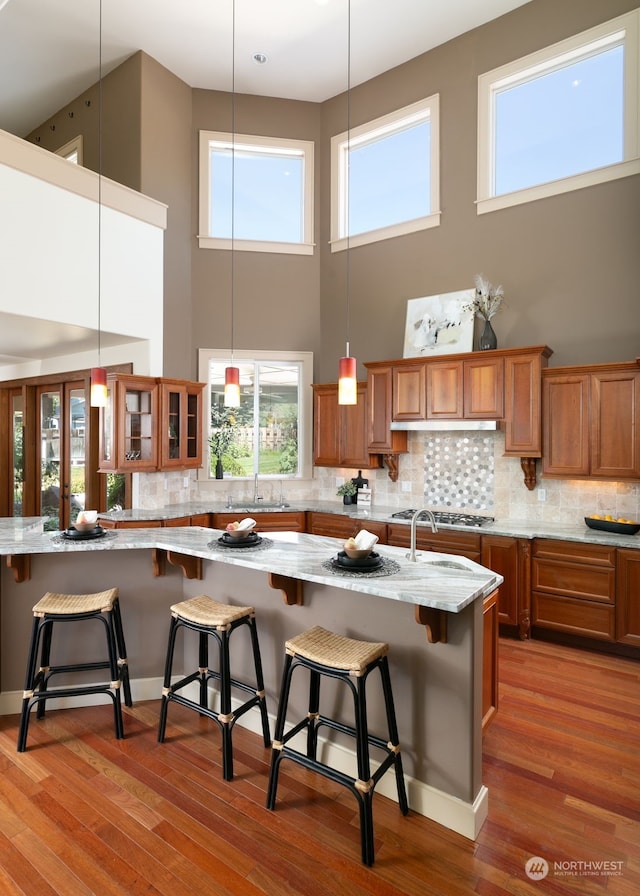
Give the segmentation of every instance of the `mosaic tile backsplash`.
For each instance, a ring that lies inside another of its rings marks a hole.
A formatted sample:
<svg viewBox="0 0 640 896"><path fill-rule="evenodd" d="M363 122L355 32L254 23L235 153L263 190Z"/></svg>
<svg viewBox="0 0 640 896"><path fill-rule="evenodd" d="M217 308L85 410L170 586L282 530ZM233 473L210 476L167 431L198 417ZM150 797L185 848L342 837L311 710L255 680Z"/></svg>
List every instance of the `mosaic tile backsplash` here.
<svg viewBox="0 0 640 896"><path fill-rule="evenodd" d="M424 441L424 502L438 507L493 512L495 467L494 460L494 441L493 435L464 433L456 434L439 432L426 434Z"/></svg>

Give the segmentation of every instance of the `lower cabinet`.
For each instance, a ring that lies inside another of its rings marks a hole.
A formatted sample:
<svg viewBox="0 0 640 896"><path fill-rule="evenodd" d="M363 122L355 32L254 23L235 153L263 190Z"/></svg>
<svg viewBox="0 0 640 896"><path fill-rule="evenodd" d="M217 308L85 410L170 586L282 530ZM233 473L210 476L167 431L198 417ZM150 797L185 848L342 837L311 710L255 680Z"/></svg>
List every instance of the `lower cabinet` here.
<svg viewBox="0 0 640 896"><path fill-rule="evenodd" d="M159 520L114 520L106 518L100 518L99 522L102 528L107 529L124 529L147 528L172 527L195 526L210 527L210 517L209 513L203 513L189 516L176 517Z"/></svg>
<svg viewBox="0 0 640 896"><path fill-rule="evenodd" d="M498 667L499 659L499 593L497 589L485 598L483 604L483 667L482 690L482 727L484 731L498 711L499 693Z"/></svg>
<svg viewBox="0 0 640 896"><path fill-rule="evenodd" d="M429 527L422 525L417 527L416 545L417 549L460 555L479 563L481 562L481 536L474 532L465 532L454 530L439 531L434 534ZM403 547L410 547L410 526L405 524L389 523L387 527L388 544Z"/></svg>
<svg viewBox="0 0 640 896"><path fill-rule="evenodd" d="M251 517L256 520L256 531L262 532L273 531L289 531L306 532L306 512L284 511L282 512L252 512ZM248 514L236 512L211 513L211 527L218 529L224 529L228 523L233 522Z"/></svg>
<svg viewBox="0 0 640 896"><path fill-rule="evenodd" d="M531 624L530 604L531 584L530 568L531 550L531 543L529 539L494 535L481 535L481 564L503 576L504 581L500 587L498 616L500 624L517 627L520 638L524 640L529 637Z"/></svg>
<svg viewBox="0 0 640 896"><path fill-rule="evenodd" d="M532 564L532 624L539 627L598 640L616 642L616 548L590 543L579 543L545 539L534 541Z"/></svg>
<svg viewBox="0 0 640 896"><path fill-rule="evenodd" d="M383 544L387 543L387 528L386 524L370 520L355 519L345 515L317 512L308 512L307 517L307 532L316 535L346 539L355 536L360 530L365 529L378 537L379 543Z"/></svg>
<svg viewBox="0 0 640 896"><path fill-rule="evenodd" d="M616 561L617 566L616 589L616 638L618 642L640 648L640 550L618 549Z"/></svg>

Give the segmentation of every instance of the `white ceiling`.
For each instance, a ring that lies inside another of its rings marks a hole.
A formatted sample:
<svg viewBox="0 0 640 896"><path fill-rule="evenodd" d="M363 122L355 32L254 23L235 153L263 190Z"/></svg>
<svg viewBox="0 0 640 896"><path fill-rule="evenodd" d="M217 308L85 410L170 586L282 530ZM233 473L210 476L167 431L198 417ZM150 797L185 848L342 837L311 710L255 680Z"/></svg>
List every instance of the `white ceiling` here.
<svg viewBox="0 0 640 896"><path fill-rule="evenodd" d="M348 39L348 0L235 0L235 41L232 37L233 0L0 0L0 128L23 137L105 74L141 48L193 88L231 90L234 72L236 92L320 102L366 80L522 5L529 0L350 0L350 43ZM0 364L60 355L62 346L81 343L80 333L71 334L49 322L5 321L0 314ZM267 62L259 66L252 58L257 52L267 56ZM102 2L102 32L99 22Z"/></svg>

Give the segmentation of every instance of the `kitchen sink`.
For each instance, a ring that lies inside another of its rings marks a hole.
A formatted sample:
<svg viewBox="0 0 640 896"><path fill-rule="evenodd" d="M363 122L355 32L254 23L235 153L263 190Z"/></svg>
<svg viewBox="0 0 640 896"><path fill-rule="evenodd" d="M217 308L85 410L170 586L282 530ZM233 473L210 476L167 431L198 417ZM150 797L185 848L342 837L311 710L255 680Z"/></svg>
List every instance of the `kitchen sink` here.
<svg viewBox="0 0 640 896"><path fill-rule="evenodd" d="M420 562L435 566L455 569L467 571L470 571L469 567L463 563L455 561L435 559L433 560L420 558Z"/></svg>
<svg viewBox="0 0 640 896"><path fill-rule="evenodd" d="M242 510L247 512L252 511L258 511L268 509L285 509L291 506L287 503L283 502L262 501L256 502L247 501L249 502L235 502L225 507L226 511Z"/></svg>

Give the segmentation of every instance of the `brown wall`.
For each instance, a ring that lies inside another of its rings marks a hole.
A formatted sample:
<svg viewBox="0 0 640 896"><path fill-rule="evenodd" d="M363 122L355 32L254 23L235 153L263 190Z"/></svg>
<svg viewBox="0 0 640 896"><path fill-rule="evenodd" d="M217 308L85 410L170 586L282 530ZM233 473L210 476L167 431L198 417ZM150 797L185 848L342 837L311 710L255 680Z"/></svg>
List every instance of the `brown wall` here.
<svg viewBox="0 0 640 896"><path fill-rule="evenodd" d="M350 91L351 127L437 92L441 99L441 226L427 231L349 250L350 342L359 362L402 356L407 299L470 287L477 272L504 286L507 306L494 321L500 347L548 343L554 350L552 365L627 360L640 355L640 315L638 311L640 208L640 175L480 216L475 211L477 75L634 8L638 0L536 0ZM105 80L105 174L169 203L169 223L165 238L165 374L195 377L197 348L231 345L231 255L197 248L198 130L231 129L231 104L229 94L190 89L144 54L137 54ZM316 381L335 380L346 337L346 252L331 254L329 247L330 137L347 129L345 95L320 105L260 97L236 96L236 131L314 140L316 144L316 251L313 257L234 252L234 348L314 350ZM35 132L47 148L56 148L78 133L79 116L64 139L69 123L64 110ZM51 142L50 123L56 123L55 142ZM117 100L115 111L111 103L111 84ZM89 151L84 162L94 168Z"/></svg>
<svg viewBox="0 0 640 896"><path fill-rule="evenodd" d="M438 228L350 250L350 350L362 361L402 356L406 299L472 287L476 272L505 287L507 306L494 321L500 348L546 343L554 349L551 364L589 363L631 359L640 354L640 314L637 307L640 278L640 177L636 176L480 216L475 213L477 75L634 8L637 0L538 0L350 91L351 126L438 92L440 96L441 126L441 224ZM322 355L316 365L321 379L335 379L336 360L344 349L344 253L331 254L327 247L330 197L323 189L321 212ZM342 96L323 104L323 184L329 177L329 143L331 135L346 130L346 101Z"/></svg>

